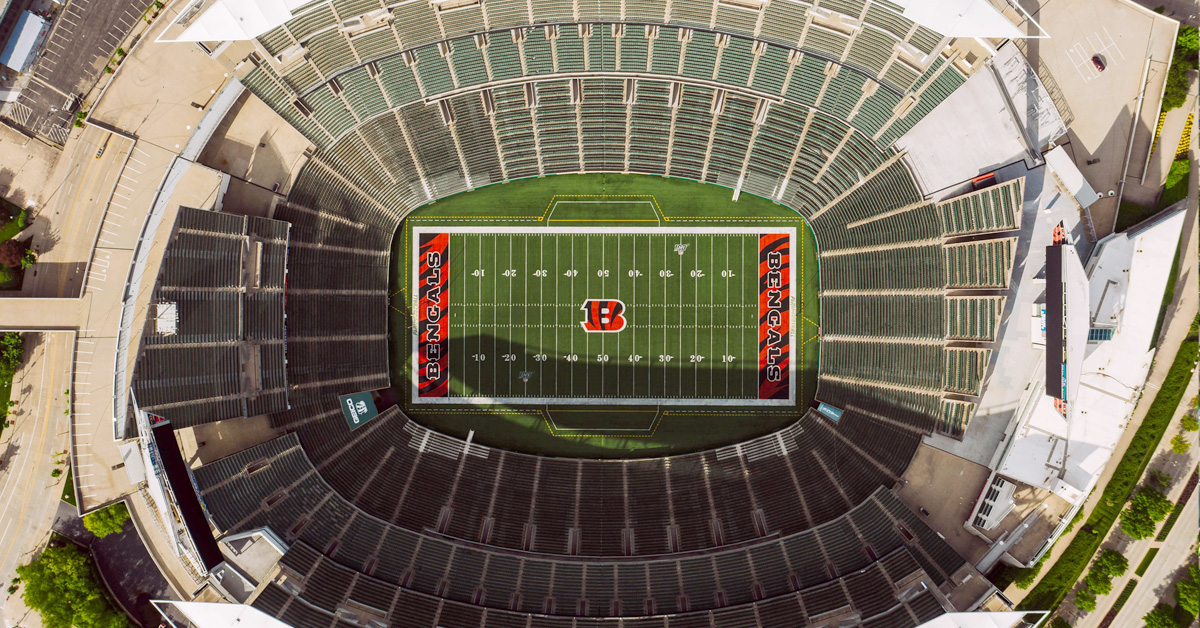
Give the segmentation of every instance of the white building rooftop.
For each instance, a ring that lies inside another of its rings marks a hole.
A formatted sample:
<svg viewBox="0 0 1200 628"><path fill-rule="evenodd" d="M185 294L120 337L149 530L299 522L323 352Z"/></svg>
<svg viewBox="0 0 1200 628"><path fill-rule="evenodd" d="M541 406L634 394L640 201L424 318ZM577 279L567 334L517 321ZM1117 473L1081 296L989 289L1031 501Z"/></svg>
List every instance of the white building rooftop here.
<svg viewBox="0 0 1200 628"><path fill-rule="evenodd" d="M1008 478L1054 492L1073 504L1081 503L1108 462L1136 404L1153 360L1153 335L1185 214L1180 209L1134 233L1115 233L1099 243L1088 265L1091 326L1114 326L1111 339L1086 344L1077 396L1064 418L1040 384L1028 403L997 471Z"/></svg>

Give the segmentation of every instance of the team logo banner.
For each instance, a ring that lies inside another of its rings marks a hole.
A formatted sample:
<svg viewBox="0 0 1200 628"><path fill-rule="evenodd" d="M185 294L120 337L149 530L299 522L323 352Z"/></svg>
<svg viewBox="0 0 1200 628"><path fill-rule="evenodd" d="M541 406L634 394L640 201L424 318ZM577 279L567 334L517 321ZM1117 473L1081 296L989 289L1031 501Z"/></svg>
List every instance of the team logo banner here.
<svg viewBox="0 0 1200 628"><path fill-rule="evenodd" d="M369 391L338 396L343 414L348 426L352 430L356 429L377 416L378 410Z"/></svg>
<svg viewBox="0 0 1200 628"><path fill-rule="evenodd" d="M419 397L447 397L449 385L449 366L448 343L449 325L447 308L449 261L448 253L449 233L420 233L419 240L418 306L417 310L418 340L417 380Z"/></svg>
<svg viewBox="0 0 1200 628"><path fill-rule="evenodd" d="M759 399L789 399L790 337L790 238L788 234L760 234L759 262Z"/></svg>

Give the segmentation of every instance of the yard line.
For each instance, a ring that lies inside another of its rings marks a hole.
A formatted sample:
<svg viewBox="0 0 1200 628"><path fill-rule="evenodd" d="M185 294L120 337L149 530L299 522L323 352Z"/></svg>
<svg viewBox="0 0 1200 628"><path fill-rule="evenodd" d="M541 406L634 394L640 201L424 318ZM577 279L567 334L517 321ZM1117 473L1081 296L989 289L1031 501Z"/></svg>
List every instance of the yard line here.
<svg viewBox="0 0 1200 628"><path fill-rule="evenodd" d="M506 353L506 362L508 365L508 370L509 380L508 385L510 392L512 387L512 362L507 360L507 354L511 354L512 339L511 335L506 337L508 349ZM508 287L509 285L508 308L508 322L510 326L513 318L513 309L512 290L513 278L509 276ZM508 266L505 270L512 268L512 254L516 237L508 237L509 255L509 262Z"/></svg>
<svg viewBox="0 0 1200 628"><path fill-rule="evenodd" d="M710 270L710 298L709 313L710 317L714 306L715 300L714 296L715 292L715 285L714 273ZM709 258L710 264L714 259L715 254L714 247L715 237L710 237L710 253ZM710 397L713 389L713 369L709 369L709 382L708 389ZM708 358L711 360L713 356L713 334L709 333L710 345L710 349Z"/></svg>
<svg viewBox="0 0 1200 628"><path fill-rule="evenodd" d="M731 308L724 308L726 314L725 333L725 352L729 355L730 348L729 343L729 312ZM725 246L725 262L724 267L729 270L729 250L731 246L729 235L727 236ZM729 397L729 372L730 362L725 362L726 375L725 386L726 386L725 395ZM730 291L729 288L729 277L726 277L724 295L726 300L728 300Z"/></svg>
<svg viewBox="0 0 1200 628"><path fill-rule="evenodd" d="M745 273L745 244L747 237L740 237L741 243L741 273L743 277L741 284L741 295L740 302L746 304L745 295L746 278ZM743 398L746 396L745 389L745 376L740 377L739 396ZM744 330L739 330L739 347L746 348ZM756 367L753 365L748 365L748 370ZM757 363L757 354L755 354L755 366Z"/></svg>
<svg viewBox="0 0 1200 628"><path fill-rule="evenodd" d="M476 385L478 389L482 389L482 361L481 356L483 356L482 345L482 326L483 312L482 308L483 302L482 285L484 280L484 276L480 276L476 292L480 307L478 312L477 329L477 353L475 357L477 364L477 380ZM483 262L482 247L483 235L478 235L479 264L482 272Z"/></svg>
<svg viewBox="0 0 1200 628"><path fill-rule="evenodd" d="M573 378L575 365L571 364L570 369L571 375L569 396L574 397ZM570 259L572 266L574 265L574 245L575 237L574 234L571 238ZM570 351L572 355L575 355L574 348L574 335L573 332L570 336ZM575 277L571 277L571 289L572 299L574 296L574 289Z"/></svg>
<svg viewBox="0 0 1200 628"><path fill-rule="evenodd" d="M636 293L636 276L632 276L632 302L629 308L629 316L630 324L634 326L633 333L632 351L631 355L636 354L637 348L636 323L634 315L637 294ZM631 361L630 366L632 375L631 382L632 386L631 397L636 398L636 362ZM633 252L631 258L632 262L631 267L631 272L635 272L637 267L636 258L636 244L637 238L634 234L632 237Z"/></svg>
<svg viewBox="0 0 1200 628"><path fill-rule="evenodd" d="M554 292L555 304L554 310L555 330L555 348L554 353L557 361L560 354L558 325L559 311L558 303L560 298L558 282L559 246L559 235L555 233L555 254L554 258L555 266L555 288ZM556 373L555 381L554 396L558 398L558 387L561 373Z"/></svg>
<svg viewBox="0 0 1200 628"><path fill-rule="evenodd" d="M539 325L544 326L544 281L544 277L541 277L539 283ZM539 267L544 270L544 233L539 235ZM538 349L539 355L544 349L544 332L539 327L539 342ZM544 396L544 392L543 379L539 377L538 388L540 396ZM544 367L546 360L542 361Z"/></svg>
<svg viewBox="0 0 1200 628"><path fill-rule="evenodd" d="M498 332L498 311L499 307L492 306L493 318L492 334L493 350L497 350L498 344L497 336ZM494 244L493 248L493 252L490 259L494 260L498 251L499 241L499 235L494 235L493 240ZM493 380L492 395L498 390L496 380L498 368L494 365L491 370L493 374ZM494 272L493 279L493 300L498 293L498 275Z"/></svg>
<svg viewBox="0 0 1200 628"><path fill-rule="evenodd" d="M585 280L585 299L590 296L590 235L585 235L585 261L584 266L587 268ZM585 350L587 354L585 361L585 396L590 394L590 366L589 362L590 356L590 333L585 336Z"/></svg>

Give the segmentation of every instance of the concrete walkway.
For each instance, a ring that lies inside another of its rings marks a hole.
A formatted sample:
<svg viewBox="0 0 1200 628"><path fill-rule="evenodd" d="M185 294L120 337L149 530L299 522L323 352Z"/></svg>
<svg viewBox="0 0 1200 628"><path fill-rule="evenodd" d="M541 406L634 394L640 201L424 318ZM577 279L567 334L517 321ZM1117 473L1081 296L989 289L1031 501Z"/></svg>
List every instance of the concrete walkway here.
<svg viewBox="0 0 1200 628"><path fill-rule="evenodd" d="M63 479L51 476L54 467L66 471L66 465L56 463L64 458L55 455L66 450L69 418L65 415L69 398L62 392L70 386L72 358L75 342L75 331L24 333L26 357L24 365L14 378L12 398L18 402L14 426L5 429L0 441L0 552L0 581L7 582L15 576L15 566L26 562L47 540L63 488ZM0 619L19 617L25 613L19 609L11 615L9 605L20 596L9 596L0 611Z"/></svg>
<svg viewBox="0 0 1200 628"><path fill-rule="evenodd" d="M1149 572L1139 579L1133 572L1152 548L1161 548L1153 566L1170 564L1170 569L1177 568L1195 538L1196 528L1196 491L1189 500L1191 511L1185 510L1172 529L1167 541L1158 543L1154 537L1135 541L1121 531L1118 521L1100 548L1120 551L1129 560L1130 566L1126 574L1114 580L1112 593L1097 598L1097 611L1088 614L1064 604L1062 615L1076 628L1092 628L1098 625L1130 579L1140 580L1135 595L1140 591L1143 598L1150 599L1146 592L1159 588L1160 580L1151 579ZM1180 419L1188 412L1190 399L1200 390L1199 381L1194 375L1147 469L1167 472L1173 478L1166 495L1173 502L1178 500L1200 456L1200 451L1194 442L1188 453L1183 455L1171 452L1170 440L1179 430ZM1145 611L1133 616L1130 623L1114 622L1113 626L1136 625L1137 619L1154 606L1153 602ZM1195 442L1195 434L1189 434L1189 438ZM1122 613L1131 606L1128 601ZM1178 543L1187 543L1180 548Z"/></svg>
<svg viewBox="0 0 1200 628"><path fill-rule="evenodd" d="M1164 542L1151 544L1161 549L1142 578L1138 578L1138 584L1112 623L1115 627L1140 625L1142 617L1160 603L1174 604L1175 583L1185 575L1187 565L1195 563L1195 553L1191 549L1196 541L1196 528L1195 523L1200 515L1200 491L1194 491L1175 525ZM1095 622L1081 622L1074 625L1078 628L1096 625L1103 616L1098 609ZM1114 583L1114 591L1119 592L1125 585ZM1131 571L1137 567L1139 561L1131 561Z"/></svg>

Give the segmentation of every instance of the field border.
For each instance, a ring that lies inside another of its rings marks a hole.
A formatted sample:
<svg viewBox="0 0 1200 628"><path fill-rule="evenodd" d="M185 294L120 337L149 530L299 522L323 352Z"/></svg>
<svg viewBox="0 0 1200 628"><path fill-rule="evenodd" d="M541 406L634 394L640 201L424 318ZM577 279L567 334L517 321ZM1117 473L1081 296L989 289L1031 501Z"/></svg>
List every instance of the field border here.
<svg viewBox="0 0 1200 628"><path fill-rule="evenodd" d="M451 405L496 405L519 406L574 405L586 406L625 405L687 406L706 405L736 407L794 407L798 401L797 369L803 369L802 354L797 362L797 349L804 350L798 339L802 335L805 318L800 307L801 293L797 291L798 274L795 266L803 266L802 243L796 226L731 227L678 227L665 225L650 227L530 227L417 225L411 226L410 272L413 287L420 285L420 236L427 233L446 234L567 234L626 235L630 234L663 235L683 234L710 235L740 234L747 235L781 234L789 237L789 310L791 324L788 333L789 366L788 371L788 399L720 399L696 397L669 398L607 397L490 397L483 396L441 397L421 397L419 387L419 345L420 325L411 325L411 350L410 404L426 406ZM412 317L419 319L419 290L412 290L410 296Z"/></svg>

